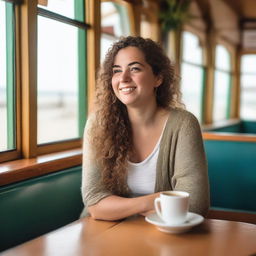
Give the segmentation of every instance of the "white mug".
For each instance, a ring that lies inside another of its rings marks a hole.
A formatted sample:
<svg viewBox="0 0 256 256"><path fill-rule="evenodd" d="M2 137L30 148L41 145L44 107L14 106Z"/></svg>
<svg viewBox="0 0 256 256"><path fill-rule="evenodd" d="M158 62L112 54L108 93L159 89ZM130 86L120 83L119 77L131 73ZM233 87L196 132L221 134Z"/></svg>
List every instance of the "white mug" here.
<svg viewBox="0 0 256 256"><path fill-rule="evenodd" d="M160 193L160 197L156 198L154 202L155 207L157 215L166 223L172 225L178 225L183 223L186 221L186 217L188 212L189 204L189 193L181 191L165 191Z"/></svg>

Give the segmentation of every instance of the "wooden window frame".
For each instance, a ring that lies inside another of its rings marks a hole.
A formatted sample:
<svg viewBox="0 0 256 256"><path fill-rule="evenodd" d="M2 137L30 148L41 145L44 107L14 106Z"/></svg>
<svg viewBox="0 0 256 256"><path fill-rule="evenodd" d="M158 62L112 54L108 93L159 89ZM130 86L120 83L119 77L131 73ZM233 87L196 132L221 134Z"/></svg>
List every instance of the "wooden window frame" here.
<svg viewBox="0 0 256 256"><path fill-rule="evenodd" d="M21 1L12 1L22 3L18 6L15 6L16 22L16 73L17 127L17 150L5 152L0 152L0 185L5 185L34 177L74 166L81 165L82 161L82 139L70 140L43 145L37 145L37 139L33 131L36 131L36 109L31 106L36 106L36 99L37 45L37 16L38 12L37 1L31 0L25 0ZM100 47L99 43L100 21L100 0L84 0L85 13L86 33L87 54L87 66L85 72L87 72L87 80L88 86L86 90L87 96L87 104L88 108L87 112L91 112L93 108L93 102L95 87L95 75L99 65L99 51ZM76 23L84 27L83 24Z"/></svg>
<svg viewBox="0 0 256 256"><path fill-rule="evenodd" d="M190 65L194 67L198 67L202 69L202 75L203 73L202 82L202 92L200 96L200 100L201 106L200 110L201 112L200 119L200 123L203 124L205 123L205 107L206 103L205 99L206 89L206 66L205 49L204 44L205 46L205 39L203 33L201 33L197 31L188 25L183 28L181 35L181 46L180 67L180 73L182 69L182 64L186 64ZM192 63L186 60L184 60L183 55L183 46L184 48L183 41L183 33L185 32L190 33L197 37L200 43L201 43L202 57L202 64L200 64Z"/></svg>
<svg viewBox="0 0 256 256"><path fill-rule="evenodd" d="M216 72L219 71L219 72L227 74L229 76L229 80L227 96L227 107L226 111L225 120L229 120L232 116L231 111L231 107L232 101L231 103L232 93L233 84L234 70L233 72L234 69L232 65L234 62L234 60L231 49L224 43L220 41L221 42L217 42L214 48L215 52L215 58L214 56L215 61L214 66L214 71L213 78L214 76L213 83L213 95L212 93L213 98L212 99L213 103L212 110L212 117L213 123L217 123L222 121L224 120L214 120L214 115L213 117L214 109L214 96L215 84L215 80ZM230 59L230 70L223 70L216 66L217 46L222 46L226 50L229 55Z"/></svg>

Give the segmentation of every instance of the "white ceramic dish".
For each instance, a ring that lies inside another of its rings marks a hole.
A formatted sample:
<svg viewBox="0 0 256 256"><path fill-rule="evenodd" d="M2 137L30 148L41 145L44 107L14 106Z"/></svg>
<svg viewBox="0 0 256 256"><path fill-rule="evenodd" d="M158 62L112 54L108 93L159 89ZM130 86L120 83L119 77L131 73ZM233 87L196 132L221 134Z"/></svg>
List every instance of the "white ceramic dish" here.
<svg viewBox="0 0 256 256"><path fill-rule="evenodd" d="M184 223L177 225L169 225L167 224L162 220L160 218L156 213L153 213L145 217L145 220L150 223L156 226L159 230L163 232L176 234L183 233L187 231L193 227L197 225L198 225L204 221L204 217L198 214L190 212L188 212L186 220Z"/></svg>

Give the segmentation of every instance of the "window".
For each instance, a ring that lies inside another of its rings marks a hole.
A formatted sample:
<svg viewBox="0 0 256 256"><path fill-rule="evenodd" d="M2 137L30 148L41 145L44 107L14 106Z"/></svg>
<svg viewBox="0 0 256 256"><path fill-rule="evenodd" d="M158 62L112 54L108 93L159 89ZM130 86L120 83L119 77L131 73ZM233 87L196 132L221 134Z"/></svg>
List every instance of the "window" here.
<svg viewBox="0 0 256 256"><path fill-rule="evenodd" d="M14 24L14 4L0 1L0 135L1 133L0 142L0 152L12 150L16 149L16 108L15 99L16 95L15 88L15 40L14 33L15 29Z"/></svg>
<svg viewBox="0 0 256 256"><path fill-rule="evenodd" d="M256 100L255 102L256 96L256 54L246 54L248 55L243 55L241 61L241 88L240 109L240 115L241 119L248 120L256 120Z"/></svg>
<svg viewBox="0 0 256 256"><path fill-rule="evenodd" d="M229 107L230 103L230 96L231 74L231 62L230 55L228 51L225 47L221 45L217 45L216 49L216 53L214 80L214 87L213 110L213 120L214 122L224 120L229 118L230 111Z"/></svg>
<svg viewBox="0 0 256 256"><path fill-rule="evenodd" d="M108 49L114 41L119 40L117 39L121 36L127 36L131 34L131 29L127 3L119 3L108 1L102 1L101 6L101 28L102 32L101 37L101 62L102 62Z"/></svg>
<svg viewBox="0 0 256 256"><path fill-rule="evenodd" d="M87 111L87 91L86 42L87 30L90 26L85 21L85 0L49 0L29 1L7 0L9 1L0 1L0 134L0 162L22 158L32 158L45 153L50 153L80 147ZM22 9L18 4L22 2Z"/></svg>
<svg viewBox="0 0 256 256"><path fill-rule="evenodd" d="M37 109L38 113L37 118L37 143L40 144L72 139L76 139L82 136L83 129L86 117L85 110L85 104L80 104L86 100L85 79L86 68L85 67L85 26L81 29L81 24L77 22L84 22L84 12L78 10L84 10L83 1L79 0L68 1L58 0L53 1L48 0L48 6L40 6L38 18L38 45L37 49L38 55L38 67L37 86L38 90L37 97Z"/></svg>
<svg viewBox="0 0 256 256"><path fill-rule="evenodd" d="M205 74L203 63L203 51L200 45L199 38L195 35L189 32L184 31L182 35L183 49L182 55L181 74L181 86L182 98L183 102L186 106L187 110L191 112L202 122L203 97L204 81L204 72Z"/></svg>

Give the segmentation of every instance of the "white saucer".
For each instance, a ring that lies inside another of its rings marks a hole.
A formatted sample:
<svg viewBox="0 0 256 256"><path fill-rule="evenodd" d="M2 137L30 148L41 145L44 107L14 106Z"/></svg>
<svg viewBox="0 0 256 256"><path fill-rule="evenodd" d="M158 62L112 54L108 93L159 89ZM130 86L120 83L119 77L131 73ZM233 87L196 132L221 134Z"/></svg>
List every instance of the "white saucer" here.
<svg viewBox="0 0 256 256"><path fill-rule="evenodd" d="M177 225L171 225L166 223L162 220L160 218L156 213L153 213L145 217L145 220L150 223L156 226L160 231L170 233L176 234L185 232L192 228L192 227L197 225L203 222L204 219L205 218L200 215L195 213L189 212L188 212L186 220L184 223Z"/></svg>

